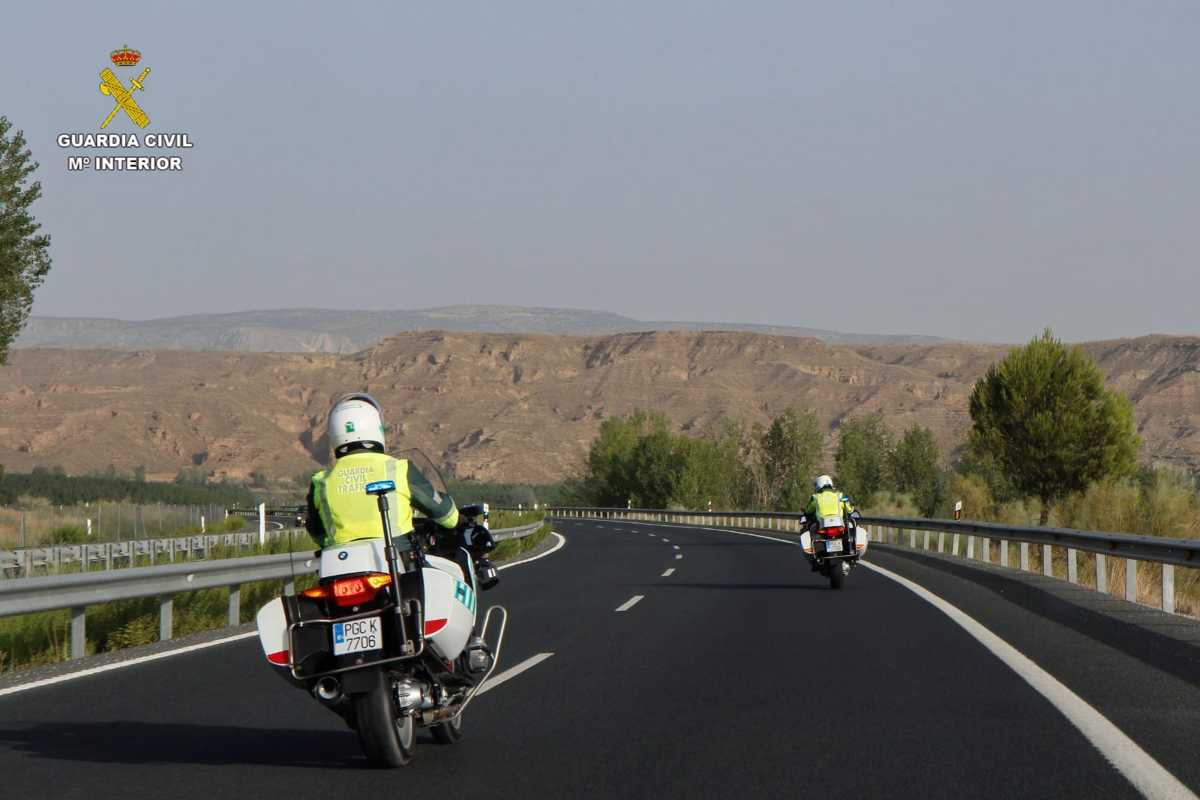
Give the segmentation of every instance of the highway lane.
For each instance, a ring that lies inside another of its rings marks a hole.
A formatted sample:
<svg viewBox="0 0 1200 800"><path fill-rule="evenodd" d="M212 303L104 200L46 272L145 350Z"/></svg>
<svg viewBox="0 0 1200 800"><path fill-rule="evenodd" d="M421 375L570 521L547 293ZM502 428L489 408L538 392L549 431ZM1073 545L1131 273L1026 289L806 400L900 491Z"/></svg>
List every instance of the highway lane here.
<svg viewBox="0 0 1200 800"><path fill-rule="evenodd" d="M394 773L366 769L354 736L335 718L267 672L254 641L245 641L0 699L0 767L6 796L109 797L196 797L261 790L280 795L413 791L510 797L545 796L707 797L819 795L823 797L1136 797L1136 792L1059 712L965 632L906 588L864 569L851 574L846 591L834 592L804 564L797 549L731 533L608 522L564 521L557 526L569 543L552 556L502 572L502 585L480 601L505 603L512 615L501 670L542 652L554 655L479 698L467 712L467 738L446 748L424 741L413 766ZM899 571L926 569L882 552L874 557ZM930 569L926 580L945 583L942 572ZM1162 763L1180 776L1173 753Z"/></svg>

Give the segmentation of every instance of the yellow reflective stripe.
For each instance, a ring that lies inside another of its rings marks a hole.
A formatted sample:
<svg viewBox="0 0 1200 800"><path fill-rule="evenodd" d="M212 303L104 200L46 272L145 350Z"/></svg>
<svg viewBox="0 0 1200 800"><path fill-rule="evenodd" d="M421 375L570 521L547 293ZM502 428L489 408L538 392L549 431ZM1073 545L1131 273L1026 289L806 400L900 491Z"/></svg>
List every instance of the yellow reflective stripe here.
<svg viewBox="0 0 1200 800"><path fill-rule="evenodd" d="M458 524L459 514L457 507L453 506L450 512L439 518L433 521L437 524L446 528L453 528Z"/></svg>
<svg viewBox="0 0 1200 800"><path fill-rule="evenodd" d="M328 474L324 471L319 471L313 476L314 494L314 502L322 522L325 533L323 545L327 542L331 541L334 534L334 524L331 510L328 503L326 478Z"/></svg>
<svg viewBox="0 0 1200 800"><path fill-rule="evenodd" d="M403 495L399 492L395 492L389 499L389 522L393 535L397 536L407 532L401 528L400 505ZM400 484L397 478L397 459L388 458L385 469L386 479L395 483L399 488Z"/></svg>

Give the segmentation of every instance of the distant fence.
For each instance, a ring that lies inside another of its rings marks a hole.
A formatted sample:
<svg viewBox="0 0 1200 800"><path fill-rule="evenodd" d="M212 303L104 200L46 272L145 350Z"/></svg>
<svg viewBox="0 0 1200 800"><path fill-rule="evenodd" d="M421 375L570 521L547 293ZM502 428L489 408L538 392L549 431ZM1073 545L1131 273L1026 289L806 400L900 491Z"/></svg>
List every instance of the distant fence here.
<svg viewBox="0 0 1200 800"><path fill-rule="evenodd" d="M28 548L13 550L0 550L0 578L13 579L57 574L75 565L84 572L100 567L106 570L134 567L142 559L150 565L179 560L207 560L214 549L251 550L260 543L259 532L249 532L197 535L179 537ZM264 536L266 543L308 535L303 529L289 528L267 530Z"/></svg>
<svg viewBox="0 0 1200 800"><path fill-rule="evenodd" d="M211 527L223 521L228 514L221 504L187 505L108 503L101 502L66 506L48 505L25 509L0 507L0 546L10 548L44 546L51 544L56 531L72 527L94 541L120 541L168 535L190 528L199 532L202 527Z"/></svg>

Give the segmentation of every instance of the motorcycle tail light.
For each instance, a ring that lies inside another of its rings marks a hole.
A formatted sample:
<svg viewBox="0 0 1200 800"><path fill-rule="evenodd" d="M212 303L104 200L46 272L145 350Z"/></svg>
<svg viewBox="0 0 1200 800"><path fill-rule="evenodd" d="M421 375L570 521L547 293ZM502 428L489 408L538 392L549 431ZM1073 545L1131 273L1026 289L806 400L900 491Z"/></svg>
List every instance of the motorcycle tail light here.
<svg viewBox="0 0 1200 800"><path fill-rule="evenodd" d="M819 530L822 535L828 538L835 538L841 536L845 531L844 527L833 527Z"/></svg>
<svg viewBox="0 0 1200 800"><path fill-rule="evenodd" d="M369 573L369 574L335 580L328 588L332 590L330 594L336 605L343 607L362 604L373 599L379 590L391 583L391 576L384 573Z"/></svg>

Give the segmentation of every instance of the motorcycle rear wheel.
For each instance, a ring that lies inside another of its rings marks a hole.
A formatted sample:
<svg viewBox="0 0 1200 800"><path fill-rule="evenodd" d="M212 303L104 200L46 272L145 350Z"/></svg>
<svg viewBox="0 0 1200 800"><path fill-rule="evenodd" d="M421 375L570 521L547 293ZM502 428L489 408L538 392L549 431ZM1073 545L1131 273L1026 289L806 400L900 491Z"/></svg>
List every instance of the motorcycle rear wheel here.
<svg viewBox="0 0 1200 800"><path fill-rule="evenodd" d="M840 560L830 561L829 568L829 576L831 589L839 590L843 587L845 579L845 572L842 564Z"/></svg>
<svg viewBox="0 0 1200 800"><path fill-rule="evenodd" d="M444 722L431 726L430 730L435 740L440 744L448 745L458 742L463 736L463 716L461 713Z"/></svg>
<svg viewBox="0 0 1200 800"><path fill-rule="evenodd" d="M382 687L354 697L354 706L357 730L362 748L371 766L392 768L404 766L410 763L415 753L416 741L416 725L412 716L401 715L396 712L389 687Z"/></svg>

